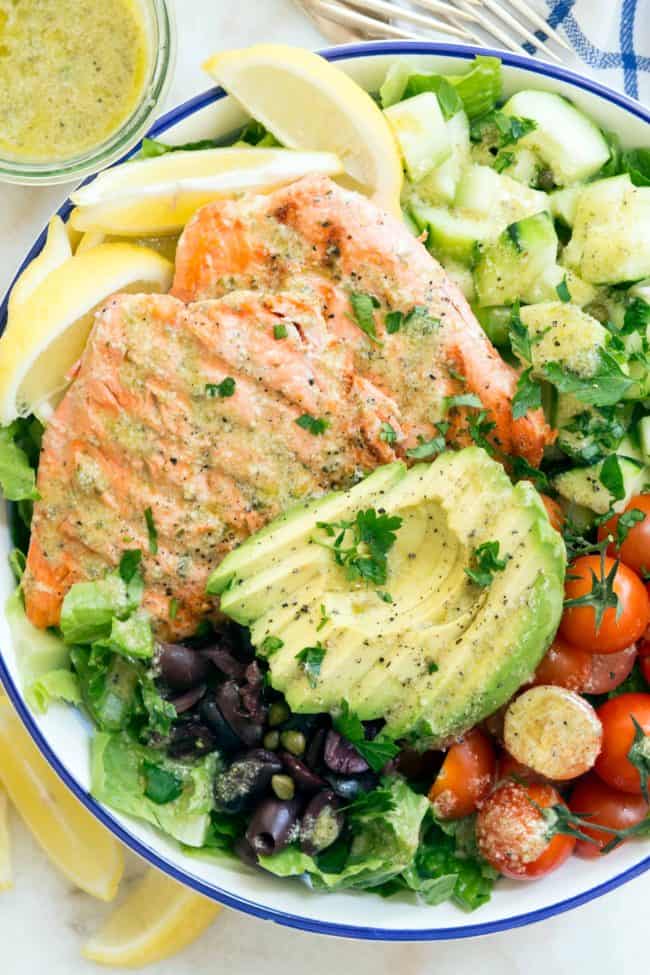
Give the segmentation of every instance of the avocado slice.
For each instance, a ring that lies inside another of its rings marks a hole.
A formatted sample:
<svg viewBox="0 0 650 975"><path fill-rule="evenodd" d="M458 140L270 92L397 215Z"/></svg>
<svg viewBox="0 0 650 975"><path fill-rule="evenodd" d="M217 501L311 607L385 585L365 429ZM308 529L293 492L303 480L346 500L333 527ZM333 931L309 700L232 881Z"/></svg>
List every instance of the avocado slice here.
<svg viewBox="0 0 650 975"><path fill-rule="evenodd" d="M228 556L210 578L208 591L221 593L221 611L251 627L251 639L261 656L271 644L268 656L272 686L283 693L296 713L336 712L344 699L362 720L384 717L387 733L395 737L411 736L435 744L462 733L503 705L534 670L555 633L562 611L565 553L561 538L551 527L536 490L526 481L513 486L504 469L479 447L441 454L434 462L406 469L400 463L379 469L348 492L336 492L281 518ZM351 580L323 542L331 541L318 523L349 520L369 507L403 519L387 558L387 582L380 586ZM499 541L499 557L509 556L504 570L495 573L491 585L481 589L467 575L475 548L488 541ZM318 675L307 674L297 655L305 648L318 646L325 650Z"/></svg>

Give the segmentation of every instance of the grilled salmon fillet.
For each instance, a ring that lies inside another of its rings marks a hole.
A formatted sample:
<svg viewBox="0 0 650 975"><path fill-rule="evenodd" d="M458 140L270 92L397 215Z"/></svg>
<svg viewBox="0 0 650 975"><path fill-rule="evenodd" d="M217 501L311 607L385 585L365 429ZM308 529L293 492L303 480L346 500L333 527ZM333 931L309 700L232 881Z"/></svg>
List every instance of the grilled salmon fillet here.
<svg viewBox="0 0 650 975"><path fill-rule="evenodd" d="M119 295L112 298L97 317L74 380L45 431L38 477L39 501L35 504L31 540L23 583L27 615L39 628L58 624L63 597L74 582L100 577L117 564L124 549L141 548L146 586L143 602L162 636L181 637L193 633L201 617L215 612L214 603L205 597L206 576L230 549L286 508L306 496L355 481L363 471L396 458L391 446L379 438L382 421L398 424L396 404L355 375L351 350L328 329L319 307L309 296L236 292L223 298L190 304L166 295ZM150 508L157 536L157 553L151 553L145 514ZM324 421L312 433L304 417ZM171 599L178 602L176 617L170 620Z"/></svg>
<svg viewBox="0 0 650 975"><path fill-rule="evenodd" d="M401 420L400 453L435 434L434 424L446 416L444 396L474 392L490 415L487 421L496 424L489 436L505 455L520 455L536 466L553 436L540 409L514 421L511 406L519 374L502 360L485 335L462 294L418 240L398 221L358 194L344 190L325 177L307 177L269 195L217 202L202 208L188 224L178 244L173 294L185 301L221 296L234 288L270 290L288 289L318 299L330 330L351 348L355 372L397 403ZM354 320L350 297L361 294L373 298L375 339L364 332ZM452 410L450 439L459 444L468 443L467 410ZM404 317L398 332L387 333L386 314L400 311Z"/></svg>

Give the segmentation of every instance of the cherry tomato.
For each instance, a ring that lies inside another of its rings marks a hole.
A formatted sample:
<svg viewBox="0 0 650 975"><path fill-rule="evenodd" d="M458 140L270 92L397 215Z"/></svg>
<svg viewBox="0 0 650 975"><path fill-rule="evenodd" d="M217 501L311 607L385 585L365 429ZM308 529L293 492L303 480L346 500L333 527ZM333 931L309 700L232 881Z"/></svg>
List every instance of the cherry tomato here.
<svg viewBox="0 0 650 975"><path fill-rule="evenodd" d="M551 684L575 691L582 691L585 683L588 679L592 669L592 655L586 650L571 646L565 641L557 637L538 666L533 681L533 685L544 685Z"/></svg>
<svg viewBox="0 0 650 975"><path fill-rule="evenodd" d="M605 654L591 654L591 669L589 675L582 688L582 692L586 694L604 694L616 689L629 675L633 669L637 654L636 644L617 653Z"/></svg>
<svg viewBox="0 0 650 975"><path fill-rule="evenodd" d="M541 499L547 512L549 522L556 531L562 532L566 519L565 513L559 503L555 500L544 494L540 494Z"/></svg>
<svg viewBox="0 0 650 975"><path fill-rule="evenodd" d="M616 515L600 526L598 533L599 541L610 535L615 539L608 547L608 553L613 557L618 557L632 569L641 575L650 570L650 495L636 495L628 503L625 509L626 513L634 509L645 515L644 519L632 525L622 545L618 548L617 541L617 528L620 515Z"/></svg>
<svg viewBox="0 0 650 975"><path fill-rule="evenodd" d="M638 768L628 756L633 748L632 759L640 766L650 772L650 694L636 693L623 694L604 703L597 712L603 726L603 739L601 751L595 765L595 770L601 780L615 789L634 794L642 794L642 783ZM635 744L637 733L633 719L635 719L645 736L639 743Z"/></svg>
<svg viewBox="0 0 650 975"><path fill-rule="evenodd" d="M575 846L575 838L558 833L552 835L548 824L537 806L545 808L563 804L559 794L552 786L536 783L523 784L512 781L501 784L485 802L479 811L476 824L476 832L479 849L482 855L489 863L506 876L516 879L534 879L544 876L559 867L571 854Z"/></svg>
<svg viewBox="0 0 650 975"><path fill-rule="evenodd" d="M473 813L490 792L494 781L495 767L496 763L493 745L488 737L477 728L467 734L462 741L452 745L429 792L429 798L433 805L435 814L442 819L455 819L464 817Z"/></svg>
<svg viewBox="0 0 650 975"><path fill-rule="evenodd" d="M587 818L588 822L618 830L624 830L636 825L648 815L649 805L642 796L631 795L612 788L604 783L595 774L588 774L577 783L570 797L569 807L576 815ZM581 831L592 838L595 842L578 840L575 851L578 856L589 859L598 858L603 848L616 836L588 828L588 824L580 827Z"/></svg>
<svg viewBox="0 0 650 975"><path fill-rule="evenodd" d="M594 653L615 653L631 645L644 633L650 617L650 601L645 587L637 575L624 564L618 564L613 581L613 589L619 600L618 607L611 606L607 608L597 629L595 608L590 605L573 606L565 609L560 625L559 633L569 643ZM601 560L600 556L581 556L569 566L565 587L566 599L571 600L580 598L591 593L595 585L606 585L605 581L616 565L615 560L607 557Z"/></svg>
<svg viewBox="0 0 650 975"><path fill-rule="evenodd" d="M498 760L498 767L497 780L500 782L507 779L517 780L526 784L533 782L545 784L549 784L547 779L529 767L519 762L507 751L503 751Z"/></svg>

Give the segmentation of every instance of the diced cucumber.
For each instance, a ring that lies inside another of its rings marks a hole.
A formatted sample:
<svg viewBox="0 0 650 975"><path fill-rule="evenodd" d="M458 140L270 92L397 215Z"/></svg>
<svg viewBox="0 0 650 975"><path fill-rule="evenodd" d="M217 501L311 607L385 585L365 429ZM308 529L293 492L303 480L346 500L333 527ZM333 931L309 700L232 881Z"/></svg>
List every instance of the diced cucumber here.
<svg viewBox="0 0 650 975"><path fill-rule="evenodd" d="M457 113L445 123L451 148L451 153L445 161L434 169L423 179L411 187L412 193L425 203L434 204L444 203L449 204L453 202L461 174L469 159L469 125L466 114L462 111Z"/></svg>
<svg viewBox="0 0 650 975"><path fill-rule="evenodd" d="M538 213L548 208L548 200L546 194L529 188L504 174L500 174L490 167L475 164L469 166L463 173L459 182L455 200L456 207L473 212L477 215L491 218L497 224L501 224L501 228L533 214Z"/></svg>
<svg viewBox="0 0 650 975"><path fill-rule="evenodd" d="M512 304L517 300L530 301L529 294L533 293L538 277L550 266L555 264L558 242L550 215L544 211L510 225L502 232L496 241L482 245L479 257L475 266L474 275L479 304L485 306Z"/></svg>
<svg viewBox="0 0 650 975"><path fill-rule="evenodd" d="M638 432L641 452L645 464L650 465L650 416L644 416L639 422L638 427Z"/></svg>
<svg viewBox="0 0 650 975"><path fill-rule="evenodd" d="M463 264L452 259L446 258L444 264L446 273L457 286L469 303L475 299L475 292L473 276L470 268Z"/></svg>
<svg viewBox="0 0 650 975"><path fill-rule="evenodd" d="M574 272L559 265L554 264L545 269L531 286L528 293L528 300L532 303L555 301L559 296L558 288L562 289L565 284L572 303L581 307L593 301L597 295L597 290L591 285L585 282Z"/></svg>
<svg viewBox="0 0 650 975"><path fill-rule="evenodd" d="M549 199L551 212L554 218L560 220L568 227L573 227L577 208L578 200L582 191L583 187L579 186L566 187L568 188L555 191L549 194Z"/></svg>
<svg viewBox="0 0 650 975"><path fill-rule="evenodd" d="M393 131L401 150L410 180L419 181L451 155L451 145L445 120L437 96L432 92L424 92L420 94L387 108L384 113Z"/></svg>
<svg viewBox="0 0 650 975"><path fill-rule="evenodd" d="M526 118L536 122L536 128L520 139L520 145L532 149L550 167L557 185L564 186L583 181L596 174L610 158L610 149L599 128L588 118L564 98L554 93L536 90L522 90L513 95L506 103L503 109L504 114Z"/></svg>
<svg viewBox="0 0 650 975"><path fill-rule="evenodd" d="M599 514L605 514L613 507L616 512L622 510L633 495L640 492L648 481L649 471L641 462L619 455L619 466L623 481L625 496L615 502L611 492L601 483L600 478L603 462L592 466L572 469L556 476L553 480L553 485L559 494L568 501L585 507ZM616 453L622 452L622 445Z"/></svg>
<svg viewBox="0 0 650 975"><path fill-rule="evenodd" d="M507 347L509 342L510 326L512 311L511 307L506 306L482 307L474 306L473 310L480 324L493 345L500 347Z"/></svg>
<svg viewBox="0 0 650 975"><path fill-rule="evenodd" d="M522 308L520 313L522 322L526 325L533 342L531 351L533 368L536 373L543 375L544 366L549 363L558 363L564 368L586 377L593 375L599 364L599 350L605 343L608 334L606 329L596 320L571 303L557 301L538 304L532 304Z"/></svg>
<svg viewBox="0 0 650 975"><path fill-rule="evenodd" d="M502 171L516 181L533 188L537 183L540 167L540 161L536 154L531 150L523 147L517 147L512 150L507 150L513 157L513 161Z"/></svg>
<svg viewBox="0 0 650 975"><path fill-rule="evenodd" d="M617 283L642 279L650 275L650 188L633 187L628 174L594 182L583 188L578 198L572 237L563 254L563 261L578 272L584 280L597 284Z"/></svg>
<svg viewBox="0 0 650 975"><path fill-rule="evenodd" d="M558 399L555 425L558 431L557 444L566 455L582 463L595 463L612 450L619 449L630 421L632 409L632 404L620 404L606 417L594 407L581 401L571 394L558 394ZM576 417L584 418L588 424L576 424Z"/></svg>
<svg viewBox="0 0 650 975"><path fill-rule="evenodd" d="M473 261L477 242L488 239L493 231L488 221L458 212L453 212L441 207L419 206L413 205L410 210L415 221L422 230L426 230L428 234L426 245L429 251L439 259L451 258L470 267Z"/></svg>
<svg viewBox="0 0 650 975"><path fill-rule="evenodd" d="M411 71L411 67L403 60L398 60L391 63L384 81L379 91L381 106L384 110L400 102L406 89Z"/></svg>

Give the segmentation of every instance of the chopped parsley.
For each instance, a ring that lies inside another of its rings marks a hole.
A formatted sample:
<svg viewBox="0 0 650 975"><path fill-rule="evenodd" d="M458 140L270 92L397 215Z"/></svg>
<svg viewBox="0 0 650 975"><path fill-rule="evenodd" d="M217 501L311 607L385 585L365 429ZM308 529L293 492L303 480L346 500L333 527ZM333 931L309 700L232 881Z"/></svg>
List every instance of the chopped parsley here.
<svg viewBox="0 0 650 975"><path fill-rule="evenodd" d="M583 377L562 367L559 363L547 363L544 367L545 378L554 385L560 393L570 393L583 402L597 406L610 406L616 404L635 383L625 374L616 359L604 348L598 347L596 351L599 359L599 363L595 373L590 377Z"/></svg>
<svg viewBox="0 0 650 975"><path fill-rule="evenodd" d="M368 792L363 792L343 809L352 819L363 820L385 815L395 809L395 801L391 790L386 788L376 788Z"/></svg>
<svg viewBox="0 0 650 975"><path fill-rule="evenodd" d="M481 587L487 587L493 582L494 572L505 570L509 556L502 559L499 556L500 543L496 541L488 541L477 547L473 554L474 568L465 568L465 572L472 582Z"/></svg>
<svg viewBox="0 0 650 975"><path fill-rule="evenodd" d="M484 140L495 144L502 148L516 144L522 138L537 127L533 120L522 117L508 115L498 110L493 110L471 122L470 137L473 142L480 142Z"/></svg>
<svg viewBox="0 0 650 975"><path fill-rule="evenodd" d="M315 647L306 647L297 654L295 658L300 664L307 677L310 687L314 688L317 684L323 660L326 654L326 649L322 644L318 643Z"/></svg>
<svg viewBox="0 0 650 975"><path fill-rule="evenodd" d="M377 337L374 310L380 307L379 301L372 295L359 292L351 292L349 296L353 319L361 330L367 335L369 339L377 344L381 344Z"/></svg>
<svg viewBox="0 0 650 975"><path fill-rule="evenodd" d="M395 443L397 439L397 434L393 427L388 422L382 422L379 433L379 439L384 442L391 444Z"/></svg>
<svg viewBox="0 0 650 975"><path fill-rule="evenodd" d="M326 625L330 620L330 618L327 614L324 604L321 604L320 609L321 616L319 623L317 627L317 632L320 632Z"/></svg>
<svg viewBox="0 0 650 975"><path fill-rule="evenodd" d="M566 303L571 301L571 294L568 287L566 275L565 273L563 280L556 286L556 292L559 298L562 302Z"/></svg>
<svg viewBox="0 0 650 975"><path fill-rule="evenodd" d="M404 316L401 311L393 311L386 314L385 319L385 326L387 334L394 334L398 332L403 324Z"/></svg>
<svg viewBox="0 0 650 975"><path fill-rule="evenodd" d="M286 338L288 334L287 326L283 324L276 324L273 328L273 334L275 340L280 340Z"/></svg>
<svg viewBox="0 0 650 975"><path fill-rule="evenodd" d="M471 437L476 445L482 447L485 451L493 457L496 453L495 447L487 437L496 427L496 423L489 419L489 414L487 410L481 410L478 414L468 417L468 429Z"/></svg>
<svg viewBox="0 0 650 975"><path fill-rule="evenodd" d="M425 440L422 436L418 436L418 446L407 449L406 454L409 458L422 460L431 458L445 450L446 443L445 437L450 425L449 423L440 423L435 425L439 431L439 435L429 440Z"/></svg>
<svg viewBox="0 0 650 975"><path fill-rule="evenodd" d="M389 592L385 591L377 590L376 593L379 599L385 603L389 604L393 604L393 597Z"/></svg>
<svg viewBox="0 0 650 975"><path fill-rule="evenodd" d="M222 398L228 398L233 396L235 391L236 385L234 378L230 377L226 377L221 383L217 384L212 383L206 384L205 390L207 395L212 398L219 396Z"/></svg>
<svg viewBox="0 0 650 975"><path fill-rule="evenodd" d="M542 404L542 396L541 387L537 381L531 377L532 367L528 367L521 374L517 383L516 391L512 401L512 414L514 421L526 415L529 411L541 408Z"/></svg>
<svg viewBox="0 0 650 975"><path fill-rule="evenodd" d="M158 551L157 529L155 524L151 507L147 507L144 512L144 516L147 529L149 550L151 554L156 555Z"/></svg>
<svg viewBox="0 0 650 975"><path fill-rule="evenodd" d="M402 526L402 519L398 516L390 516L370 508L358 512L354 520L331 523L317 522L318 527L324 530L328 537L334 538L333 544L317 542L332 551L337 564L345 568L348 578L353 581L362 580L377 585L383 585L386 581L388 572L387 555L396 541L396 531Z"/></svg>
<svg viewBox="0 0 650 975"><path fill-rule="evenodd" d="M479 397L473 393L462 393L444 397L442 402L443 410L446 413L455 408L464 407L481 408L483 404Z"/></svg>
<svg viewBox="0 0 650 975"><path fill-rule="evenodd" d="M179 605L178 599L174 597L170 600L169 607L168 616L171 621L175 620L177 616Z"/></svg>
<svg viewBox="0 0 650 975"><path fill-rule="evenodd" d="M134 577L140 566L142 557L142 553L140 549L124 551L121 557L119 565L119 572L120 576L124 582L129 583Z"/></svg>
<svg viewBox="0 0 650 975"><path fill-rule="evenodd" d="M427 665L427 674L432 675L439 671L439 665L434 661L429 661Z"/></svg>
<svg viewBox="0 0 650 975"><path fill-rule="evenodd" d="M313 417L308 413L303 414L295 421L298 426L315 436L322 435L331 425L330 421L326 419Z"/></svg>
<svg viewBox="0 0 650 975"><path fill-rule="evenodd" d="M507 168L511 166L515 160L515 156L513 152L505 151L503 152L499 152L494 161L493 168L498 173L502 173Z"/></svg>
<svg viewBox="0 0 650 975"><path fill-rule="evenodd" d="M549 481L547 476L544 472L530 464L524 457L518 456L512 458L511 464L513 477L517 480L526 479L531 480L534 484L538 491L546 491L549 487Z"/></svg>
<svg viewBox="0 0 650 975"><path fill-rule="evenodd" d="M613 500L622 500L625 496L625 485L619 457L615 454L612 454L605 459L601 467L599 475L599 480L612 496Z"/></svg>
<svg viewBox="0 0 650 975"><path fill-rule="evenodd" d="M145 759L141 767L141 773L144 779L144 795L157 805L164 805L180 797L183 791L183 781L179 776Z"/></svg>
<svg viewBox="0 0 650 975"><path fill-rule="evenodd" d="M365 760L373 771L380 772L385 765L401 751L393 740L381 732L371 741L366 740L365 729L361 721L357 715L350 711L347 701L342 701L338 717L334 718L334 729L351 743Z"/></svg>
<svg viewBox="0 0 650 975"><path fill-rule="evenodd" d="M530 364L532 360L532 342L527 328L522 321L520 315L520 306L518 301L512 307L509 326L510 342L512 351L522 363Z"/></svg>
<svg viewBox="0 0 650 975"><path fill-rule="evenodd" d="M263 641L260 648L263 653L267 656L271 655L284 647L284 641L277 636L269 635Z"/></svg>

